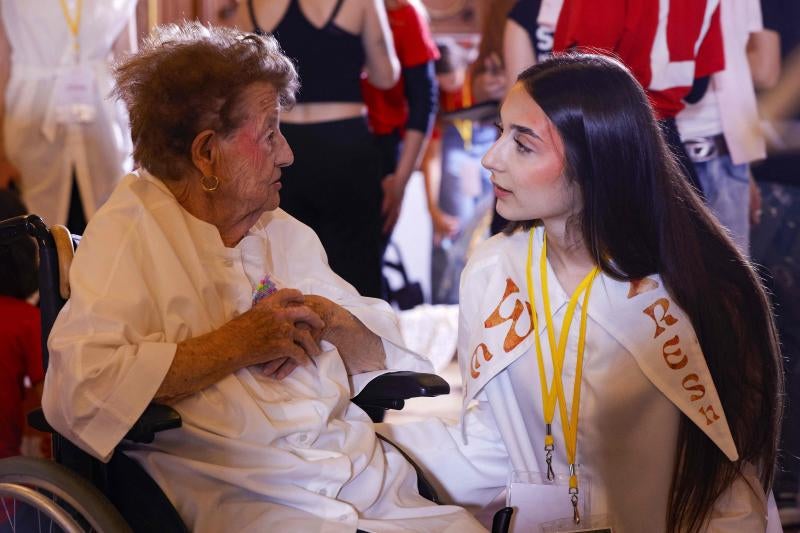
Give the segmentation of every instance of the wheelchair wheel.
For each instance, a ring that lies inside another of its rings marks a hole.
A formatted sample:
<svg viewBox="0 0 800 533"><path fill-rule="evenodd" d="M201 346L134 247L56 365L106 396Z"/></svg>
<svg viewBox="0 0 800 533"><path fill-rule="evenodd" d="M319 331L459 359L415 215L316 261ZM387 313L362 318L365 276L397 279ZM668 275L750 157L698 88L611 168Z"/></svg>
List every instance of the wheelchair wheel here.
<svg viewBox="0 0 800 533"><path fill-rule="evenodd" d="M96 532L101 533L128 533L132 531L106 497L86 480L61 465L48 460L24 457L0 458L0 533L23 532L55 532L76 533Z"/></svg>

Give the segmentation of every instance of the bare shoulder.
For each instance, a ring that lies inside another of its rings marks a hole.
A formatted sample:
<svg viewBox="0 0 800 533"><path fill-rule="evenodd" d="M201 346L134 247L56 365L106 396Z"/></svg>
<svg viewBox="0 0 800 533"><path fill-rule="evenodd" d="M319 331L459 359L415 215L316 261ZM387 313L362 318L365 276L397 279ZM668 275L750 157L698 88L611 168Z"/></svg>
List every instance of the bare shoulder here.
<svg viewBox="0 0 800 533"><path fill-rule="evenodd" d="M335 21L338 26L355 34L362 34L366 23L373 17L376 10L376 2L381 2L384 0L342 0L342 4Z"/></svg>
<svg viewBox="0 0 800 533"><path fill-rule="evenodd" d="M272 32L282 18L288 8L290 0L244 0L239 3L237 18L237 22L241 30L252 31L256 25L267 32ZM251 10L250 6L252 6L252 15Z"/></svg>

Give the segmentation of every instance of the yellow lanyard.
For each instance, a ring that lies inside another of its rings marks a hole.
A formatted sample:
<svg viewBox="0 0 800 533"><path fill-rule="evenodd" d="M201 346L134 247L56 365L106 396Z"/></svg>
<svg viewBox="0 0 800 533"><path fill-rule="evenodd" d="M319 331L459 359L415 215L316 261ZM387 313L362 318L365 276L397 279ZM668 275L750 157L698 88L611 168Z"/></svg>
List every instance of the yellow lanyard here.
<svg viewBox="0 0 800 533"><path fill-rule="evenodd" d="M77 54L79 50L79 43L78 39L80 28L82 9L82 0L76 0L76 8L74 17L70 14L66 0L59 0L66 23L74 39L74 43L73 45L75 53Z"/></svg>
<svg viewBox="0 0 800 533"><path fill-rule="evenodd" d="M556 345L547 281L546 236L544 236L540 262L540 275L542 288L543 308L545 316L553 369L552 387L547 386L543 354L538 333L538 318L535 310L532 275L532 256L534 229L532 227L529 237L529 246L526 271L528 295L530 301L542 396L544 420L546 426L545 445L548 480L552 481L555 477L552 467L552 455L554 448L554 440L552 434L552 424L556 403L558 403L570 475L569 488L576 524L581 520L577 510L578 480L575 466L582 369L586 330L588 302L593 282L599 271L599 267L594 267L580 283L570 298L562 325L558 345ZM567 417L566 402L563 388L562 371L566 354L566 344L574 312L581 294L583 295L577 352L576 370L573 391L571 417Z"/></svg>

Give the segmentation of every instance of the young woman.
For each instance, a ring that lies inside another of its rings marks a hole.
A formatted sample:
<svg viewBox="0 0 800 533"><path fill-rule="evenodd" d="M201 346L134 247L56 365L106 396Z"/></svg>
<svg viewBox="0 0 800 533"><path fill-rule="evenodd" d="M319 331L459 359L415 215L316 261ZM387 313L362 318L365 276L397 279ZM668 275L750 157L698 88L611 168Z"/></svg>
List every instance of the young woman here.
<svg viewBox="0 0 800 533"><path fill-rule="evenodd" d="M613 525L615 532L662 531L758 531L781 525L767 516L767 497L772 479L780 414L781 373L772 316L758 277L683 178L665 144L643 90L626 68L612 58L574 53L550 59L523 72L501 107L500 137L482 161L491 170L500 213L511 225L476 251L462 276L459 354L465 389L465 413L459 427L433 421L384 429L426 466L454 501L477 507L484 506L511 482L511 503L537 523L560 517L588 526ZM514 502L521 493L534 495Z"/></svg>

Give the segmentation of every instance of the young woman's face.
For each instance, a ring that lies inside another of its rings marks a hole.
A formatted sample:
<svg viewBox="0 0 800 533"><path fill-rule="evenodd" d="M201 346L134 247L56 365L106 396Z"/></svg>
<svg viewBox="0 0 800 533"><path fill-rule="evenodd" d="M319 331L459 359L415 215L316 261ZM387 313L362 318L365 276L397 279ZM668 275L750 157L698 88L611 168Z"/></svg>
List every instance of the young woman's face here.
<svg viewBox="0 0 800 533"><path fill-rule="evenodd" d="M565 221L579 209L581 197L578 187L564 176L564 146L559 134L544 112L519 82L512 87L501 108L500 136L482 159L482 165L492 172L491 179L497 199L497 212L506 219L513 221L540 219L544 221L561 219Z"/></svg>

